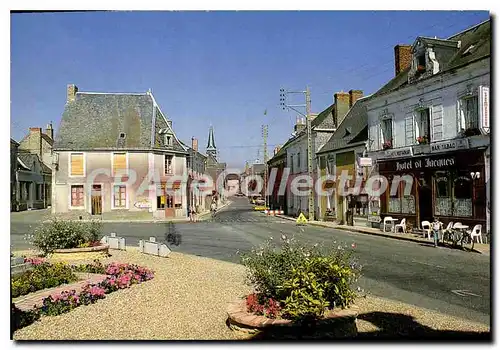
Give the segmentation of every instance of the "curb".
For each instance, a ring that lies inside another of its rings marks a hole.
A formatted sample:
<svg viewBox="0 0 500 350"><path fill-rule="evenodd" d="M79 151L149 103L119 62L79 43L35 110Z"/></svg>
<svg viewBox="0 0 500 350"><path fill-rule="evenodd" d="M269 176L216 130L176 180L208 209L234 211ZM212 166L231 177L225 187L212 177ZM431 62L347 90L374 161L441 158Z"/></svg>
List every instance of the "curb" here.
<svg viewBox="0 0 500 350"><path fill-rule="evenodd" d="M346 231L351 232L355 232L375 236L394 239L399 240L409 241L417 243L429 245L433 245L433 242L431 241L428 242L419 240L411 237L397 236L393 236L382 233L376 233L362 230L355 227L334 227L326 225L320 222L308 222L309 225L321 227ZM292 221L295 221L295 219L285 216L279 215L275 216ZM473 249L470 251L489 256L489 253L485 253L475 249Z"/></svg>

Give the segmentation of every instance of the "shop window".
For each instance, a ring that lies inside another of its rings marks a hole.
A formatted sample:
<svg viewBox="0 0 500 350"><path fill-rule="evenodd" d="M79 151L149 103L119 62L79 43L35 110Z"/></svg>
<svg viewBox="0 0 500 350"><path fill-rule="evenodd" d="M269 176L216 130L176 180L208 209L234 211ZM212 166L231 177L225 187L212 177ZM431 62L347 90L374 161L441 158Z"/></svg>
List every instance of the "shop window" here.
<svg viewBox="0 0 500 350"><path fill-rule="evenodd" d="M452 211L452 199L450 195L450 178L447 173L441 173L437 172L435 179L435 188L436 192L435 205L434 212L436 216L451 216L453 212Z"/></svg>
<svg viewBox="0 0 500 350"><path fill-rule="evenodd" d="M472 215L472 182L470 178L466 176L459 176L454 180L454 184L453 195L454 193L453 214L454 216L471 217Z"/></svg>
<svg viewBox="0 0 500 350"><path fill-rule="evenodd" d="M406 189L407 183L403 175L398 181L397 191L393 191L393 184L392 180L389 189L389 204L388 209L389 213L394 213L415 214L416 210L415 207L415 197L410 193L408 194ZM405 176L410 176L409 174Z"/></svg>

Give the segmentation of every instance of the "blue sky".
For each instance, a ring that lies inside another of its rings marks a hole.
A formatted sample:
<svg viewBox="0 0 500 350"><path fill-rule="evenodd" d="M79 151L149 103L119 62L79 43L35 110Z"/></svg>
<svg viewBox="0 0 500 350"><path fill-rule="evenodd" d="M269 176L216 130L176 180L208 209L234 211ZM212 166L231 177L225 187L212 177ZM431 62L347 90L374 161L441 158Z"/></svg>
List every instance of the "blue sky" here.
<svg viewBox="0 0 500 350"><path fill-rule="evenodd" d="M151 88L163 112L172 119L175 132L185 142L190 143L191 137L198 137L202 152L206 145L210 123L214 126L216 143L222 160L232 167L243 167L246 160L262 158L261 124L269 124L269 153L276 144L283 144L291 134L297 114L291 111L283 111L279 105L279 87L303 91L307 83L311 88L312 111L318 113L333 103L333 94L340 90L361 89L367 94L374 92L394 76L393 46L397 44L412 44L417 35L434 36L444 38L487 19L489 12L428 12L409 12L284 11L280 12L124 12L11 14L11 137L20 141L30 127L43 127L52 120L57 131L66 98L66 84L75 83L81 91L116 92L144 92Z"/></svg>

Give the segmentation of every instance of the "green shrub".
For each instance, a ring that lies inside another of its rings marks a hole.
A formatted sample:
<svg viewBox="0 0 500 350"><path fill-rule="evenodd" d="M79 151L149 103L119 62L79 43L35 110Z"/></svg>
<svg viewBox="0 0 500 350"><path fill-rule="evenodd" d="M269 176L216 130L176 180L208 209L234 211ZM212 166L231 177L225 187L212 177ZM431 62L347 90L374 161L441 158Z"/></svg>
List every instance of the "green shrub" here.
<svg viewBox="0 0 500 350"><path fill-rule="evenodd" d="M53 264L43 263L33 267L33 269L12 277L11 282L12 297L15 298L19 296L24 295L40 290L57 286L79 280L70 267L62 263Z"/></svg>
<svg viewBox="0 0 500 350"><path fill-rule="evenodd" d="M242 256L242 263L247 269L247 283L253 287L258 295L262 295L264 299L280 300L282 315L285 319L306 320L321 317L326 309L337 307L345 308L354 301L355 293L351 287L359 276L361 267L352 261L350 252L342 247L324 247L317 245L305 245L283 235L280 248L272 240Z"/></svg>
<svg viewBox="0 0 500 350"><path fill-rule="evenodd" d="M102 223L98 221L85 222L74 220L64 220L53 218L52 220L43 223L35 228L33 236L33 244L41 250L45 254L51 253L56 249L64 249L75 248L85 244L97 241L102 231Z"/></svg>

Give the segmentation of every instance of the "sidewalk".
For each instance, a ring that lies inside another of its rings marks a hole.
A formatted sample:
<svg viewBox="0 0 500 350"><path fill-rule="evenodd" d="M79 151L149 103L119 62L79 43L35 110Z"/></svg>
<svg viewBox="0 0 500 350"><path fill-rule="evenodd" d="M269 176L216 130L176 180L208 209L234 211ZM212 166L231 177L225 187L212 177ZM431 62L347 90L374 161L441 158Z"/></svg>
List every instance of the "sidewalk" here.
<svg viewBox="0 0 500 350"><path fill-rule="evenodd" d="M342 230L372 235L401 240L411 241L422 244L433 245L433 241L425 238L417 234L398 233L386 232L382 232L381 229L359 226L340 225L333 222L313 221L309 221L308 224L310 225L322 227ZM475 243L473 251L490 256L490 244L485 244ZM278 217L289 220L295 221L295 218L283 215L275 215ZM470 244L464 244L464 247L469 249L473 246Z"/></svg>
<svg viewBox="0 0 500 350"><path fill-rule="evenodd" d="M135 223L161 223L172 222L176 223L181 222L190 222L189 217L181 218L153 218L151 213L147 211L141 211L139 212L106 212L99 216L92 217L89 213L66 213L56 214L55 216L62 219L71 220L79 220L80 216L82 217L81 221L86 222L94 220L99 220L104 223L122 223L126 222ZM202 221L208 219L211 211L207 210L202 213L198 214L197 219L198 221ZM218 208L217 212L231 204L231 200L227 202ZM42 218L49 221L52 216L53 217L50 213Z"/></svg>

